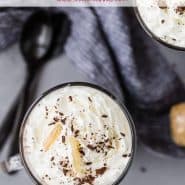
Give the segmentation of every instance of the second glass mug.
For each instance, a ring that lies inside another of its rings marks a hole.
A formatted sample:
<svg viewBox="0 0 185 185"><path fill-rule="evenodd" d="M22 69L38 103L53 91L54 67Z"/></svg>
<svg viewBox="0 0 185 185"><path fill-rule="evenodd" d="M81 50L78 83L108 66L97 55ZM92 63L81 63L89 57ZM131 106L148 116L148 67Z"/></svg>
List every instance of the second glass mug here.
<svg viewBox="0 0 185 185"><path fill-rule="evenodd" d="M33 174L30 169L30 168L25 159L23 145L23 134L27 119L31 112L34 108L40 101L42 99L49 94L54 91L63 88L67 86L81 86L90 87L95 89L106 94L107 95L117 103L120 107L122 111L125 115L127 119L131 131L132 143L131 152L132 154L129 160L120 177L112 184L114 185L118 185L123 179L131 166L136 150L136 133L134 124L130 115L125 106L109 92L101 87L100 87L96 85L85 82L69 82L71 83L66 83L62 84L50 89L44 93L37 99L36 99L30 107L25 116L22 123L20 132L19 143L20 149L20 153L15 156L13 156L9 159L8 160L1 163L0 164L1 171L3 168L3 171L9 173L23 169L25 169L33 181L37 184L41 184L37 178Z"/></svg>
<svg viewBox="0 0 185 185"><path fill-rule="evenodd" d="M133 6L134 12L138 21L145 32L153 39L165 46L169 48L181 51L185 51L185 47L175 45L175 44L170 43L166 41L165 41L155 34L153 32L146 24L143 19L140 12L138 7L137 6L137 0L133 0L134 8Z"/></svg>

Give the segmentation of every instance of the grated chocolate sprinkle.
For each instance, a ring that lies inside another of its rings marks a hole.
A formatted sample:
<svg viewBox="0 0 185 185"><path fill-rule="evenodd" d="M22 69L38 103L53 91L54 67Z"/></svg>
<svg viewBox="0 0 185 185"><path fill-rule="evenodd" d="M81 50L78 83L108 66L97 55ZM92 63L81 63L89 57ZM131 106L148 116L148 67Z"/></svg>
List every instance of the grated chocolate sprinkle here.
<svg viewBox="0 0 185 185"><path fill-rule="evenodd" d="M66 122L67 118L63 118L62 120L61 118L61 121L64 125Z"/></svg>
<svg viewBox="0 0 185 185"><path fill-rule="evenodd" d="M91 103L92 101L92 100L89 96L88 99Z"/></svg>
<svg viewBox="0 0 185 185"><path fill-rule="evenodd" d="M61 112L59 112L59 115L61 116L65 115Z"/></svg>
<svg viewBox="0 0 185 185"><path fill-rule="evenodd" d="M54 161L54 156L52 156L50 160L50 161Z"/></svg>
<svg viewBox="0 0 185 185"><path fill-rule="evenodd" d="M66 176L69 170L68 170L64 168L63 167L63 172L65 176Z"/></svg>
<svg viewBox="0 0 185 185"><path fill-rule="evenodd" d="M81 148L79 149L80 155L81 153L84 157L85 155L85 151L84 153L83 148Z"/></svg>
<svg viewBox="0 0 185 185"><path fill-rule="evenodd" d="M123 154L122 157L126 158L128 155L127 154Z"/></svg>
<svg viewBox="0 0 185 185"><path fill-rule="evenodd" d="M105 114L102 115L103 118L107 118L109 116Z"/></svg>
<svg viewBox="0 0 185 185"><path fill-rule="evenodd" d="M65 143L65 136L62 136L62 143Z"/></svg>
<svg viewBox="0 0 185 185"><path fill-rule="evenodd" d="M175 9L176 13L179 13L179 15L183 15L185 12L185 6L180 6Z"/></svg>
<svg viewBox="0 0 185 185"><path fill-rule="evenodd" d="M73 133L74 130L73 123L71 126L71 130Z"/></svg>
<svg viewBox="0 0 185 185"><path fill-rule="evenodd" d="M125 134L121 132L120 133L124 138L125 136Z"/></svg>
<svg viewBox="0 0 185 185"><path fill-rule="evenodd" d="M92 145L88 144L87 147L91 150L95 150L97 148Z"/></svg>
<svg viewBox="0 0 185 185"><path fill-rule="evenodd" d="M91 165L93 163L91 162L86 162L86 165Z"/></svg>
<svg viewBox="0 0 185 185"><path fill-rule="evenodd" d="M56 122L60 121L59 120L59 118L55 117L52 119Z"/></svg>
<svg viewBox="0 0 185 185"><path fill-rule="evenodd" d="M72 96L69 96L69 99L72 103L73 100Z"/></svg>
<svg viewBox="0 0 185 185"><path fill-rule="evenodd" d="M107 169L108 168L104 166L104 167L97 169L96 170L96 175L98 176L99 175L103 175Z"/></svg>
<svg viewBox="0 0 185 185"><path fill-rule="evenodd" d="M80 131L78 130L77 129L74 133L74 136L77 137L78 136Z"/></svg>

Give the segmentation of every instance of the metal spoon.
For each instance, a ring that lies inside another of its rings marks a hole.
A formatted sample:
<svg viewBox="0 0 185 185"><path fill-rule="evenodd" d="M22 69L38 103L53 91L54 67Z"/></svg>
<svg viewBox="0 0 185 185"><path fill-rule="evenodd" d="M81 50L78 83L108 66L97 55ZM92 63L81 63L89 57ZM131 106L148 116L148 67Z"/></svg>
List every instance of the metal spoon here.
<svg viewBox="0 0 185 185"><path fill-rule="evenodd" d="M44 10L40 10L32 15L28 20L23 29L22 35L20 41L20 49L22 53L26 63L27 75L25 84L23 87L19 101L18 108L18 112L17 112L13 128L13 137L12 142L10 147L9 156L11 156L19 152L19 146L18 148L19 138L19 132L22 120L25 113L29 105L33 95L30 90L33 81L36 75L40 72L44 65L52 56L56 54L56 47L57 49L59 44L61 49L62 49L70 30L69 29L69 20L64 13L52 13Z"/></svg>

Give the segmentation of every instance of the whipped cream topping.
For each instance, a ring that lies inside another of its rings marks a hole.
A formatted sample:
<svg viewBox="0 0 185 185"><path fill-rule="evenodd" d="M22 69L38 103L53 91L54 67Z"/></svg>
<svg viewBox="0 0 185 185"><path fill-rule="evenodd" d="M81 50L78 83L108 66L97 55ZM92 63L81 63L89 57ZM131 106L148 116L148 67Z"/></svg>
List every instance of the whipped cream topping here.
<svg viewBox="0 0 185 185"><path fill-rule="evenodd" d="M53 91L41 99L33 109L27 119L23 134L23 151L26 162L33 175L37 178L40 183L44 185L58 185L63 184L68 185L73 184L78 185L82 184L91 185L111 185L120 177L131 158L132 144L132 136L128 121L123 111L117 103L105 93L94 88L83 86L66 86L66 87L59 89Z"/></svg>
<svg viewBox="0 0 185 185"><path fill-rule="evenodd" d="M151 32L162 40L170 44L181 47L185 47L185 0L136 0L136 4L138 8L141 17L144 22L148 28Z"/></svg>

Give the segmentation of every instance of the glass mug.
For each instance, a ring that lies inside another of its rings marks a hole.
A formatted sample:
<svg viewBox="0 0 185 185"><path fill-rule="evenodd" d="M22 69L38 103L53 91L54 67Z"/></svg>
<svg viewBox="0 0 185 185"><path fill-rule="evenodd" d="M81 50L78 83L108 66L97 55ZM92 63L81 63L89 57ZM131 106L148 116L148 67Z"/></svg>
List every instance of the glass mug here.
<svg viewBox="0 0 185 185"><path fill-rule="evenodd" d="M159 43L169 48L181 51L185 51L185 47L179 46L168 42L164 40L155 34L146 24L143 19L137 6L137 2L136 1L138 0L134 0L135 5L133 9L134 9L134 12L138 21L143 29L151 38L155 40Z"/></svg>
<svg viewBox="0 0 185 185"><path fill-rule="evenodd" d="M32 179L36 184L41 184L38 179L33 173L28 163L26 162L24 149L23 146L23 136L26 123L29 116L31 112L35 107L43 98L51 93L56 90L63 88L67 86L75 86L90 87L104 93L118 104L121 110L124 114L125 115L128 122L131 133L132 144L131 149L131 154L132 154L129 160L120 177L112 184L116 185L120 183L127 173L131 165L132 164L136 149L136 134L135 127L132 120L130 115L124 105L119 102L113 95L103 88L96 85L84 82L70 82L72 83L68 83L62 84L50 89L44 93L37 99L34 102L30 107L25 116L22 123L20 133L19 141L20 153L15 156L13 156L9 159L8 160L1 163L0 162L0 167L4 172L9 173L23 169L25 169Z"/></svg>

